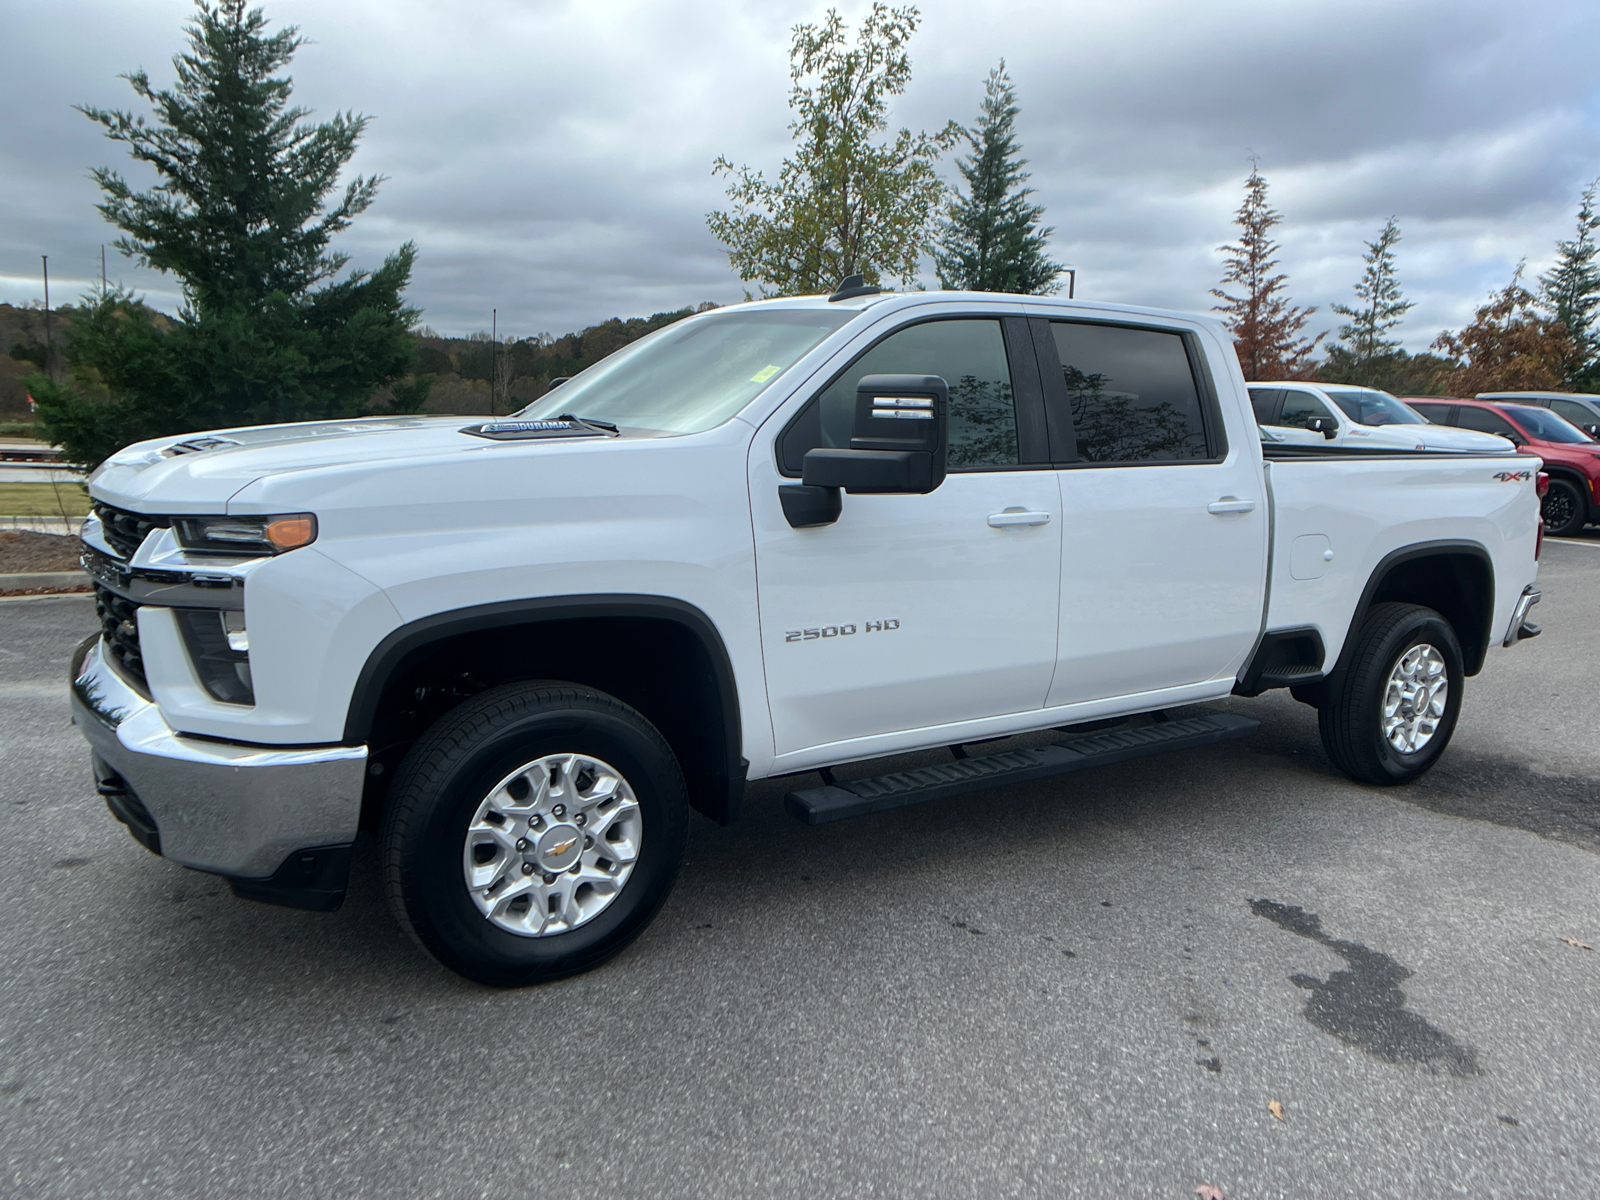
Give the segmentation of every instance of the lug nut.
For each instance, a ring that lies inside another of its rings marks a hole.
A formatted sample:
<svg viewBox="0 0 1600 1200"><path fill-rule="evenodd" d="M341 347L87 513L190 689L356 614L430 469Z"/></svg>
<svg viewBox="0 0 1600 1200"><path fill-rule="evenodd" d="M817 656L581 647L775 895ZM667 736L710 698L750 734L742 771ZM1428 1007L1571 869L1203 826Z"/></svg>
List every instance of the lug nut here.
<svg viewBox="0 0 1600 1200"><path fill-rule="evenodd" d="M522 873L525 875L531 875L534 870L533 864L527 863L522 864Z"/></svg>
<svg viewBox="0 0 1600 1200"><path fill-rule="evenodd" d="M516 843L516 849L519 851L524 851L528 848L529 842L525 839L519 839Z"/></svg>
<svg viewBox="0 0 1600 1200"><path fill-rule="evenodd" d="M543 874L543 880L546 885L550 885L556 883L556 875L549 873Z"/></svg>
<svg viewBox="0 0 1600 1200"><path fill-rule="evenodd" d="M575 875L580 873L581 867L581 861L574 862L567 872Z"/></svg>
<svg viewBox="0 0 1600 1200"><path fill-rule="evenodd" d="M579 827L586 825L587 819L585 814L580 813L575 818L575 822Z"/></svg>
<svg viewBox="0 0 1600 1200"><path fill-rule="evenodd" d="M566 807L561 804L556 804L552 810L553 815L558 818L566 816Z"/></svg>
<svg viewBox="0 0 1600 1200"><path fill-rule="evenodd" d="M585 836L585 850L592 849L594 845L594 839L589 836Z"/></svg>

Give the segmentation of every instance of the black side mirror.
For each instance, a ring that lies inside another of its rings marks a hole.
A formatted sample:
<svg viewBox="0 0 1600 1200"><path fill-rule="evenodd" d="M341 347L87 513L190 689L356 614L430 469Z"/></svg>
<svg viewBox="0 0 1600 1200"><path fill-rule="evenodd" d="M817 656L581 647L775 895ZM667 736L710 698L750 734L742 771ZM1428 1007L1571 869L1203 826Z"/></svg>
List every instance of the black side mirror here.
<svg viewBox="0 0 1600 1200"><path fill-rule="evenodd" d="M947 383L938 376L874 375L862 377L858 385L850 448L813 448L803 457L802 484L780 486L780 498L788 522L795 527L833 523L841 512L840 490L853 494L927 494L941 485L946 475L949 402Z"/></svg>
<svg viewBox="0 0 1600 1200"><path fill-rule="evenodd" d="M1593 438L1600 439L1600 423L1585 424L1582 428L1587 434Z"/></svg>
<svg viewBox="0 0 1600 1200"><path fill-rule="evenodd" d="M1338 431L1338 423L1331 417L1311 417L1307 422L1306 426L1310 431L1322 433L1325 439L1331 440L1337 437Z"/></svg>

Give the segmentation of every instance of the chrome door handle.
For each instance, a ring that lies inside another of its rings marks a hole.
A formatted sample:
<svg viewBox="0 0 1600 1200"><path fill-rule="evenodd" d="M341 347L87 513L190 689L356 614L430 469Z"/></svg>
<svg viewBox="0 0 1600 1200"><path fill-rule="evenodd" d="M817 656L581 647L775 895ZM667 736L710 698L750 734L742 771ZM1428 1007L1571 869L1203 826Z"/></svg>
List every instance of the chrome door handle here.
<svg viewBox="0 0 1600 1200"><path fill-rule="evenodd" d="M1008 508L1002 512L991 514L988 518L988 526L995 528L1002 528L1018 526L1035 526L1047 524L1052 516L1047 512L1025 510L1020 508Z"/></svg>
<svg viewBox="0 0 1600 1200"><path fill-rule="evenodd" d="M1208 512L1214 514L1245 513L1253 511L1255 507L1255 501L1247 499L1241 500L1231 496L1227 496L1208 504Z"/></svg>

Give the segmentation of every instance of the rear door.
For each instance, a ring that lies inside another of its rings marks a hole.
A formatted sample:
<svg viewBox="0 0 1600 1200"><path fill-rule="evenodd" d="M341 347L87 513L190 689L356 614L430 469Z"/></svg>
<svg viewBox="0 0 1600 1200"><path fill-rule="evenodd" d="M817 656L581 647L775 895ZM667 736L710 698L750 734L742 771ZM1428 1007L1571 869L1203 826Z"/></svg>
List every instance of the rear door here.
<svg viewBox="0 0 1600 1200"><path fill-rule="evenodd" d="M1050 440L1062 496L1062 620L1050 706L1130 695L1231 677L1242 664L1259 631L1265 582L1267 532L1265 487L1254 428L1237 423L1230 439L1197 335L1184 329L1122 322L1035 320L1035 343L1040 354Z"/></svg>
<svg viewBox="0 0 1600 1200"><path fill-rule="evenodd" d="M781 756L882 735L1036 710L1043 705L1055 664L1060 578L1060 493L1044 447L1038 377L1025 320L997 315L947 317L902 325L855 352L785 424L775 443L758 440L749 465L763 646L777 754ZM805 451L816 446L849 446L857 381L865 374L940 375L951 393L949 468L944 483L928 495L844 495L839 520L821 527L792 529L782 515L777 488L797 481ZM852 755L843 745L824 761Z"/></svg>

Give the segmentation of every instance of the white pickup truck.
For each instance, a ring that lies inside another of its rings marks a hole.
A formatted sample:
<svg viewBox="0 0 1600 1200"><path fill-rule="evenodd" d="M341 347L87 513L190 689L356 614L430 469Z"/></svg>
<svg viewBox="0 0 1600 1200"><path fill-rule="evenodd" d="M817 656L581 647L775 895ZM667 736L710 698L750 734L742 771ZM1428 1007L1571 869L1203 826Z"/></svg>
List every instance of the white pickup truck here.
<svg viewBox="0 0 1600 1200"><path fill-rule="evenodd" d="M219 431L134 444L95 471L82 549L104 627L73 660L75 720L91 744L98 791L144 846L189 867L226 876L239 896L325 910L340 903L358 829L377 831L394 915L431 954L468 978L511 987L589 969L629 943L660 908L678 869L691 808L720 823L736 819L747 780L802 774L786 804L804 822L821 822L1248 734L1253 719L1189 706L1284 686L1315 707L1331 762L1359 781L1402 784L1431 767L1452 736L1465 684L1491 650L1536 633L1539 459L1520 456L1263 445L1229 338L1212 318L1052 299L953 293L883 294L854 281L832 296L748 303L689 318L615 353L512 419L399 417ZM873 776L868 759L948 747L949 762ZM970 750L977 742L1064 727L1066 736Z"/></svg>

